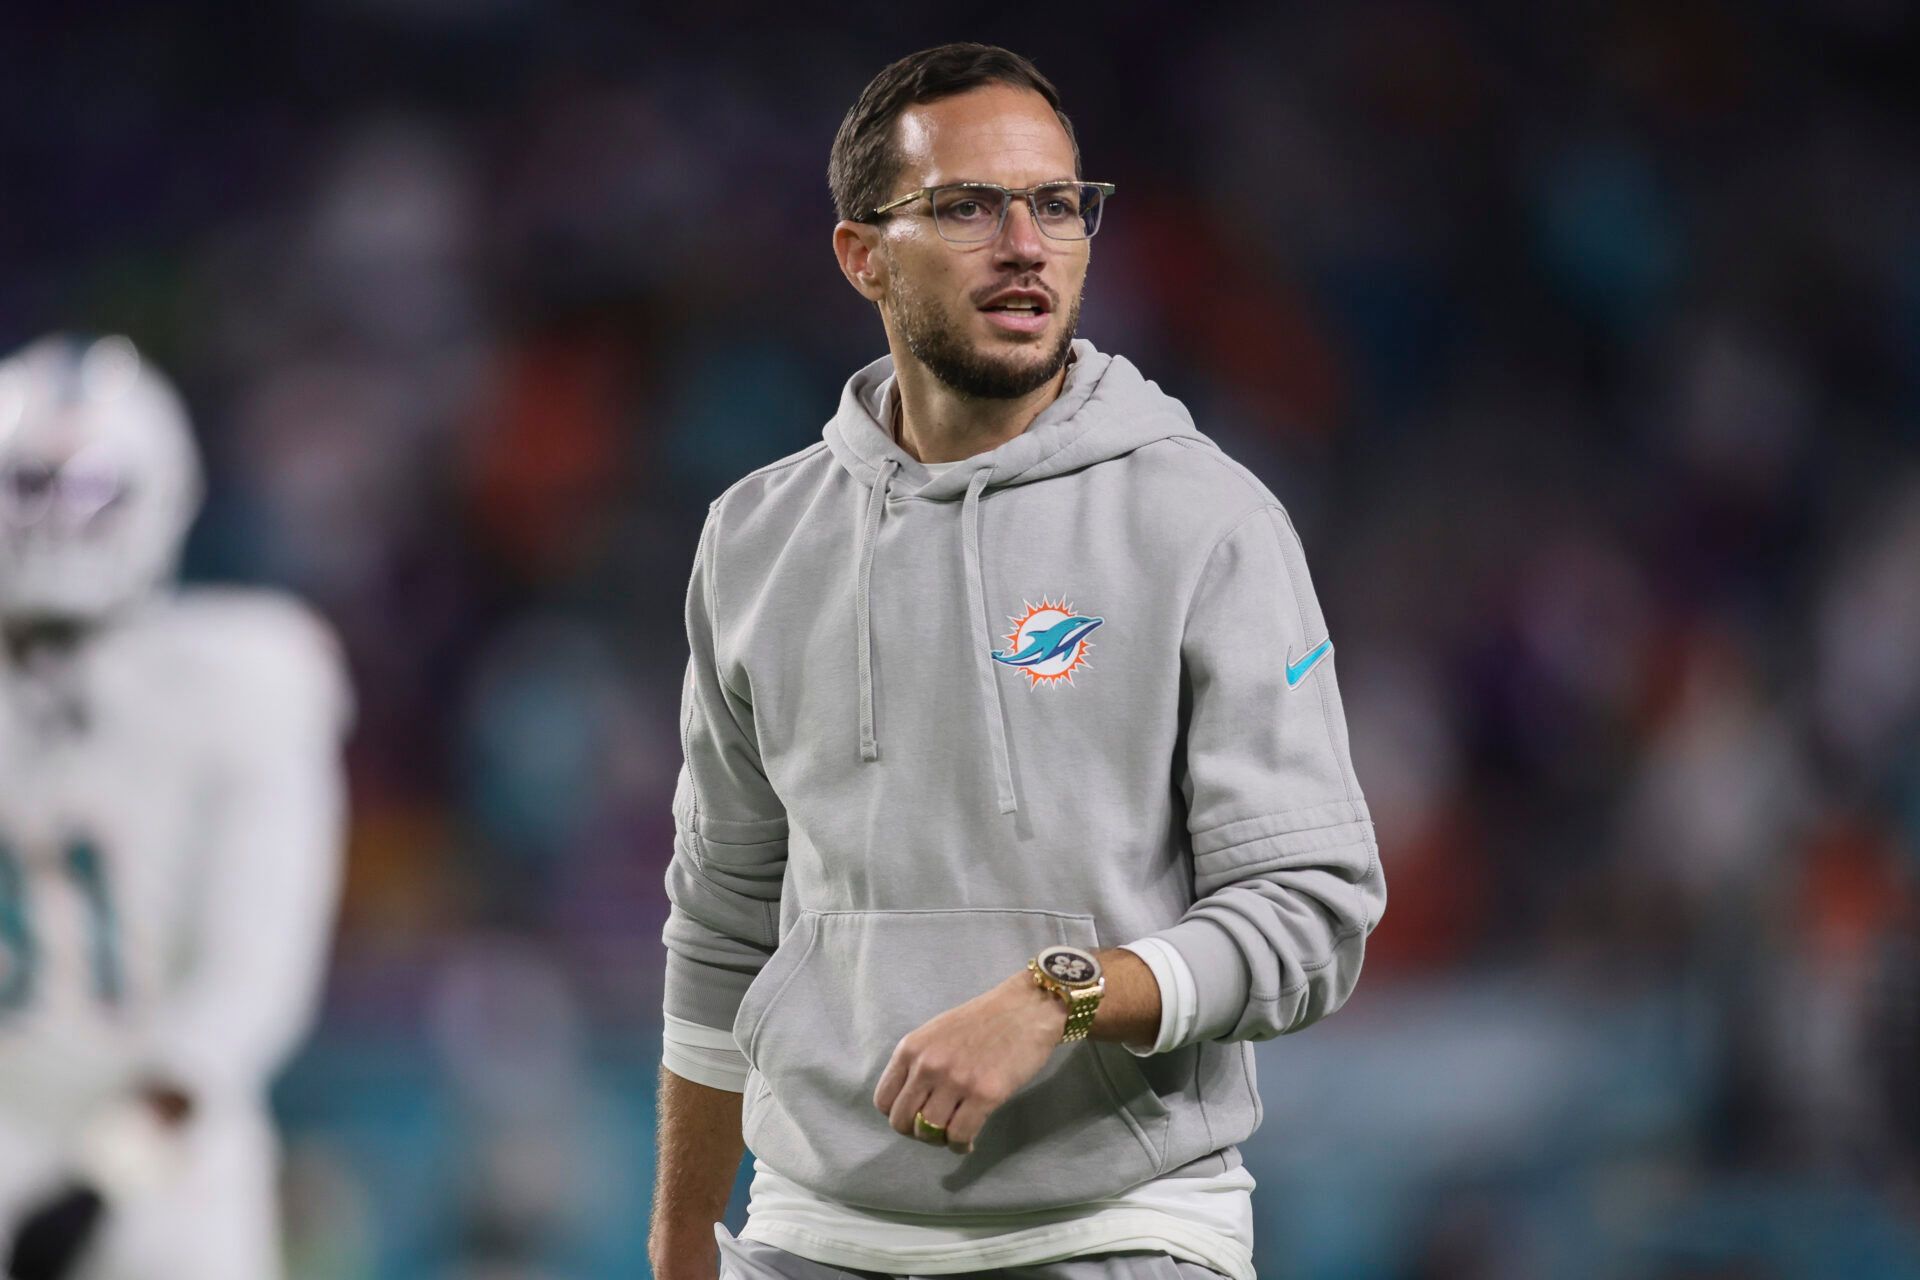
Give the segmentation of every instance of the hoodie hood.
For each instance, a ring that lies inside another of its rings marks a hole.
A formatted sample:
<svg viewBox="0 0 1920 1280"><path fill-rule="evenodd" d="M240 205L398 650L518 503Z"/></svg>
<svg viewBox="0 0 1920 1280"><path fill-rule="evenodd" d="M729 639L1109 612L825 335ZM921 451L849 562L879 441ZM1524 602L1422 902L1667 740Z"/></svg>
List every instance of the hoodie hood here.
<svg viewBox="0 0 1920 1280"><path fill-rule="evenodd" d="M861 756L866 762L878 759L872 671L871 574L878 529L889 495L962 503L961 533L970 620L989 627L980 552L983 491L1056 479L1170 436L1189 436L1204 441L1184 406L1161 390L1125 358L1099 352L1089 340L1075 338L1062 393L1040 413L1021 435L933 474L895 441L887 421L896 377L890 354L857 371L845 385L837 411L822 433L838 464L870 491L858 546L858 587L855 595ZM992 743L1000 813L1018 810L1006 738L1005 715L989 649L973 643L977 679Z"/></svg>
<svg viewBox="0 0 1920 1280"><path fill-rule="evenodd" d="M885 463L891 460L898 475L891 481L892 492L934 500L961 499L977 472L991 472L986 488L998 488L1055 477L1173 435L1201 437L1185 407L1141 374L1128 359L1099 352L1088 339L1074 339L1064 389L1020 435L991 450L963 459L936 476L893 440L888 420L896 376L890 354L858 370L844 385L838 408L822 434L841 467L867 487L875 484Z"/></svg>

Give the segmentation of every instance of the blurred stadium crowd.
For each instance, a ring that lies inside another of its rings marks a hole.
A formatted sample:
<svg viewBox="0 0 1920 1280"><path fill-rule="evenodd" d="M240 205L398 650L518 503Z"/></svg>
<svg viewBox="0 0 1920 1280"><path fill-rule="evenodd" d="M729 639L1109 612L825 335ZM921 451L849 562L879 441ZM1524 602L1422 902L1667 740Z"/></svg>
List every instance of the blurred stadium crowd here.
<svg viewBox="0 0 1920 1280"><path fill-rule="evenodd" d="M830 261L826 148L853 95L886 60L947 38L991 39L1030 55L1062 88L1093 178L1118 184L1091 273L1083 334L1138 363L1290 506L1339 646L1357 768L1377 820L1392 900L1350 1007L1309 1034L1261 1046L1267 1124L1252 1146L1263 1273L1277 1277L1898 1276L1920 1274L1920 281L1920 18L1899 3L1264 6L1174 15L1145 3L971 25L853 4L832 27L736 2L670 21L617 5L319 0L253 9L169 2L11 8L0 24L0 337L9 349L50 328L128 332L181 382L211 458L213 498L189 549L192 577L284 583L316 602L345 635L359 691L350 888L321 1031L282 1084L292 1233L301 1279L641 1275L687 576L705 504L743 472L815 440L848 373L884 352L879 326Z"/></svg>

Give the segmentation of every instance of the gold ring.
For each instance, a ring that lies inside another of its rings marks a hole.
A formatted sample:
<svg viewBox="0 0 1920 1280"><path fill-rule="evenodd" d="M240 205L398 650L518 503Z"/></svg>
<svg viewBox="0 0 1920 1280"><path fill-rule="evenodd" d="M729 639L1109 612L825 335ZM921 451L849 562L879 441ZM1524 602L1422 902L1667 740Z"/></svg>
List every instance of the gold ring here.
<svg viewBox="0 0 1920 1280"><path fill-rule="evenodd" d="M924 1141L942 1143L947 1142L947 1129L943 1126L934 1124L926 1120L923 1112L917 1111L914 1118L915 1137Z"/></svg>

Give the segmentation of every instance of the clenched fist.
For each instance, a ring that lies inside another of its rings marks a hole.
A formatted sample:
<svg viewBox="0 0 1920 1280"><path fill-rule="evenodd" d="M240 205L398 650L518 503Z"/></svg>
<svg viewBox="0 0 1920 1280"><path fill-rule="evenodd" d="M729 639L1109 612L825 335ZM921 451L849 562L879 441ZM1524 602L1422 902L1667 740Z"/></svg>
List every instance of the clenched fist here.
<svg viewBox="0 0 1920 1280"><path fill-rule="evenodd" d="M969 1153L988 1117L1039 1072L1058 1043L1066 1025L1067 1011L1058 999L1035 986L1029 974L1023 970L984 993L924 1023L899 1041L878 1083L873 1100L895 1131L912 1139L916 1111L930 1123L945 1128L950 1151Z"/></svg>

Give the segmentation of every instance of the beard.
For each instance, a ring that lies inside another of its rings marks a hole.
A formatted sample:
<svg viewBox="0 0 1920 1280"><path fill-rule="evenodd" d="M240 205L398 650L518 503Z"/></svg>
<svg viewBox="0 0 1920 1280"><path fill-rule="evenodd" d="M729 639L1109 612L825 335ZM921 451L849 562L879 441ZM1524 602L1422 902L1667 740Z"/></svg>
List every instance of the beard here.
<svg viewBox="0 0 1920 1280"><path fill-rule="evenodd" d="M966 321L955 323L939 303L911 289L895 288L894 315L904 344L935 378L962 398L978 400L1011 400L1027 395L1044 385L1064 368L1079 321L1082 294L1076 294L1050 351L1037 360L1029 357L1028 343L1003 355L979 351L966 336ZM895 274L896 287L902 278Z"/></svg>

